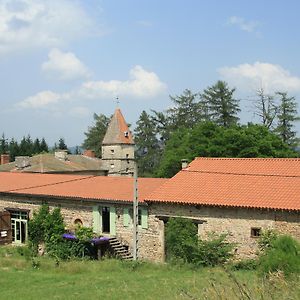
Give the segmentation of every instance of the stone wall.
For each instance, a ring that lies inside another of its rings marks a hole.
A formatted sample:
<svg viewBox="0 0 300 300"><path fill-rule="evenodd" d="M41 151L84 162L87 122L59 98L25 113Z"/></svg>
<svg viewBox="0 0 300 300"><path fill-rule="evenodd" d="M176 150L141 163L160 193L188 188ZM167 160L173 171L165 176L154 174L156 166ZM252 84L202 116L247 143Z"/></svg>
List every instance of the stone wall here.
<svg viewBox="0 0 300 300"><path fill-rule="evenodd" d="M121 175L125 175L132 176L134 169L134 145L120 144L122 145L102 145L102 164L104 168L108 170L109 176L118 175L123 174Z"/></svg>
<svg viewBox="0 0 300 300"><path fill-rule="evenodd" d="M300 216L299 212L294 212L251 209L210 207L187 205L157 203L140 207L148 209L148 217L147 228L143 228L139 225L139 249L138 256L142 259L154 261L164 261L165 257L164 244L164 223L163 219L167 217L184 217L192 219L198 223L198 233L200 238L206 238L209 233L213 231L217 233L228 233L228 240L237 244L235 251L237 258L242 258L253 257L257 252L257 237L251 237L251 228L274 229L282 233L289 234L300 240ZM116 210L116 214L115 221L117 238L132 250L132 223L124 225L124 210L133 207L127 203L103 201L83 201L76 199L53 199L49 197L42 198L36 197L14 196L0 196L0 212L6 208L25 209L30 211L30 218L34 210L38 210L41 204L47 202L51 209L59 206L66 224L69 229L74 229L74 223L76 219L80 219L85 227L93 227L93 206L97 205L102 206L113 206Z"/></svg>
<svg viewBox="0 0 300 300"><path fill-rule="evenodd" d="M158 219L164 217L183 217L190 218L197 221L198 225L198 233L200 238L206 238L210 232L223 233L228 233L228 240L236 244L235 253L237 258L247 258L254 257L258 251L257 242L257 237L251 237L251 228L260 228L261 230L272 229L278 230L280 233L289 234L300 240L300 217L299 212L292 212L268 210L233 208L228 208L210 207L187 205L157 203L149 205L149 217L148 219L149 225L152 229L152 233L153 239L146 244L149 247L145 256L155 257L155 260L164 261L164 223Z"/></svg>

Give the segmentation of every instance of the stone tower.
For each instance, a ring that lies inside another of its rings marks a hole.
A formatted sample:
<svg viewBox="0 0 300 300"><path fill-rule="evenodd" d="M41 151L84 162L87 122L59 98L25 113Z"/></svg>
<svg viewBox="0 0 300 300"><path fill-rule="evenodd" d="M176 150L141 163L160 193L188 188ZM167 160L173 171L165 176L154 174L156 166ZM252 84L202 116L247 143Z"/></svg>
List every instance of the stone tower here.
<svg viewBox="0 0 300 300"><path fill-rule="evenodd" d="M134 168L134 149L135 147L132 134L129 129L127 124L119 108L117 108L110 122L102 143L102 159L103 165L108 171L108 176L133 176Z"/></svg>

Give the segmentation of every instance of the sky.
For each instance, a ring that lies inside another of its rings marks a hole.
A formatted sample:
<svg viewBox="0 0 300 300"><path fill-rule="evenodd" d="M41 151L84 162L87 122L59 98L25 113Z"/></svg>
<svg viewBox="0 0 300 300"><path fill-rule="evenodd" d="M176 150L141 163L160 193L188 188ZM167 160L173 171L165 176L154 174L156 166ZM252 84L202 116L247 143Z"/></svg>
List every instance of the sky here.
<svg viewBox="0 0 300 300"><path fill-rule="evenodd" d="M267 94L285 90L299 102L300 96L300 20L299 16L300 2L296 0L253 0L249 1L237 0L188 0L184 1L174 0L106 0L0 0L0 131L9 139L13 137L19 140L25 135L30 134L32 138L45 138L49 145L53 145L60 137L64 138L68 146L82 145L88 126L93 126L93 113L110 115L114 112L119 97L119 105L126 120L134 126L143 109L149 112L153 109L163 111L172 105L169 96L180 95L186 88L199 93L219 80L223 80L236 89L235 97L241 100L241 122L256 121L253 104L256 90L263 87Z"/></svg>

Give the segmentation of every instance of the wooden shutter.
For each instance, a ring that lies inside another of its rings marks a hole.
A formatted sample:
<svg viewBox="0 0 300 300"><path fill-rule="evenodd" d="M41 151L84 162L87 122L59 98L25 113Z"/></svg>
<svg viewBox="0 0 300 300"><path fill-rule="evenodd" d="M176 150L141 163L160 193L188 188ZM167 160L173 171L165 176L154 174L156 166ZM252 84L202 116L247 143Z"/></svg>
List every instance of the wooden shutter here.
<svg viewBox="0 0 300 300"><path fill-rule="evenodd" d="M142 228L147 229L148 227L148 210L144 208L142 209L141 210L141 222Z"/></svg>
<svg viewBox="0 0 300 300"><path fill-rule="evenodd" d="M98 233L98 235L101 231L100 214L99 210L99 206L93 206L93 232Z"/></svg>
<svg viewBox="0 0 300 300"><path fill-rule="evenodd" d="M7 211L3 212L0 212L0 244L7 244L12 242L12 237L11 220L10 213Z"/></svg>
<svg viewBox="0 0 300 300"><path fill-rule="evenodd" d="M123 223L124 227L128 227L129 225L130 218L129 214L129 210L128 208L124 208L123 211Z"/></svg>
<svg viewBox="0 0 300 300"><path fill-rule="evenodd" d="M110 235L116 235L116 211L115 207L110 207Z"/></svg>

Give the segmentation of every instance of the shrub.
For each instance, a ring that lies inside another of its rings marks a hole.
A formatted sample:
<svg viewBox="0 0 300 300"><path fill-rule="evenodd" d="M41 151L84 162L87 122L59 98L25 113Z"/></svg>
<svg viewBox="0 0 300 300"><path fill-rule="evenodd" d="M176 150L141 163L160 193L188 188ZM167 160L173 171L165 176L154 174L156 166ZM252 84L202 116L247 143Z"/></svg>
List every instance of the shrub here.
<svg viewBox="0 0 300 300"><path fill-rule="evenodd" d="M267 275L270 273L275 272L282 271L286 277L292 274L300 273L300 245L298 241L289 236L283 235L275 239L270 245L271 245L259 259L259 268L262 274Z"/></svg>
<svg viewBox="0 0 300 300"><path fill-rule="evenodd" d="M255 259L245 259L240 261L239 261L232 264L231 267L232 270L256 270L258 265L258 261Z"/></svg>
<svg viewBox="0 0 300 300"><path fill-rule="evenodd" d="M194 259L194 263L205 266L214 266L224 264L229 259L233 256L232 251L235 245L226 241L227 234L216 235L215 233L211 233L207 240L199 240L198 245L198 250Z"/></svg>
<svg viewBox="0 0 300 300"><path fill-rule="evenodd" d="M166 235L165 235L167 259L170 261L189 263L199 266L214 266L222 264L232 257L232 251L234 244L226 242L227 234L216 235L214 232L210 234L207 240L199 240L197 227L190 219L176 218L171 218L166 226Z"/></svg>
<svg viewBox="0 0 300 300"><path fill-rule="evenodd" d="M269 229L265 231L264 231L260 237L258 241L259 250L264 251L272 247L272 245L277 238L278 238L278 235L275 230Z"/></svg>
<svg viewBox="0 0 300 300"><path fill-rule="evenodd" d="M188 263L192 262L194 255L197 250L197 244L198 240L197 233L197 228L194 223L190 220L181 218L170 218L166 226L165 236L166 248L166 254L168 260L188 262Z"/></svg>

